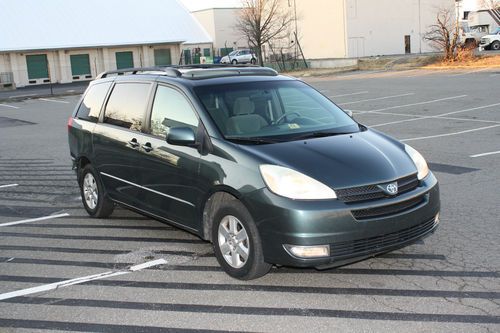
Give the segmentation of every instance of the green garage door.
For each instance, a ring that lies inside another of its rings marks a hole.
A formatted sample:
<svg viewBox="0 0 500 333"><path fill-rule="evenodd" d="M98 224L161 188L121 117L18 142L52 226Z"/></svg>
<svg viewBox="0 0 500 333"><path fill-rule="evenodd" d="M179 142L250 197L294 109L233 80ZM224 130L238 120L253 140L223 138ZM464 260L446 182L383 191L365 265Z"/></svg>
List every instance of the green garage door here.
<svg viewBox="0 0 500 333"><path fill-rule="evenodd" d="M89 55L87 54L79 54L75 55L70 55L71 68L73 77L74 76L85 75L87 75L91 74L90 68Z"/></svg>
<svg viewBox="0 0 500 333"><path fill-rule="evenodd" d="M49 76L48 71L47 56L45 53L40 55L27 55L26 58L28 73L28 77L31 81L33 79L48 78Z"/></svg>
<svg viewBox="0 0 500 333"><path fill-rule="evenodd" d="M125 52L116 52L116 61L117 69L132 68L134 67L133 57L133 53L131 51L127 51Z"/></svg>
<svg viewBox="0 0 500 333"><path fill-rule="evenodd" d="M154 52L154 57L155 65L158 66L163 66L170 65L172 64L171 59L171 54L170 49L155 49Z"/></svg>

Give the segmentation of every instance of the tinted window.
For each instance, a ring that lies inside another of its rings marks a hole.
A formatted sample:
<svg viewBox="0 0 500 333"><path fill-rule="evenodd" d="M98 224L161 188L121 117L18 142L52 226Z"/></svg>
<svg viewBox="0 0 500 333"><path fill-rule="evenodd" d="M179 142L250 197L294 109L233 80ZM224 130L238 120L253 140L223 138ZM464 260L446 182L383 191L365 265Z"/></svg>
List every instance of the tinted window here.
<svg viewBox="0 0 500 333"><path fill-rule="evenodd" d="M198 125L198 118L184 95L173 89L163 86L158 86L155 97L151 117L151 134L165 137L171 127L189 127L196 129Z"/></svg>
<svg viewBox="0 0 500 333"><path fill-rule="evenodd" d="M80 106L77 113L77 118L87 120L94 122L97 122L103 102L111 84L110 82L106 83L96 84L90 87L85 96L83 101Z"/></svg>
<svg viewBox="0 0 500 333"><path fill-rule="evenodd" d="M114 125L137 131L141 131L143 126L144 117L148 100L148 95L150 87L150 84L135 83L119 83L115 85L107 104L105 113L104 122Z"/></svg>

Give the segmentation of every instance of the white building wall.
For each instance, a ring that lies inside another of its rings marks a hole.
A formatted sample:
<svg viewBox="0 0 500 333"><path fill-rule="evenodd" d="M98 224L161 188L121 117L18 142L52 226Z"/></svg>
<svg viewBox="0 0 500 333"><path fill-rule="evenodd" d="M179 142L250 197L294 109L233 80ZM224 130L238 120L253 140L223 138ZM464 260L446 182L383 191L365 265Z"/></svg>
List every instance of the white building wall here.
<svg viewBox="0 0 500 333"><path fill-rule="evenodd" d="M436 14L440 8L449 8L454 14L455 4L454 0L346 0L346 17L348 53L348 57L356 57L397 54L405 54L405 34L410 36L411 53L418 53L435 51L422 38L430 25L436 22Z"/></svg>

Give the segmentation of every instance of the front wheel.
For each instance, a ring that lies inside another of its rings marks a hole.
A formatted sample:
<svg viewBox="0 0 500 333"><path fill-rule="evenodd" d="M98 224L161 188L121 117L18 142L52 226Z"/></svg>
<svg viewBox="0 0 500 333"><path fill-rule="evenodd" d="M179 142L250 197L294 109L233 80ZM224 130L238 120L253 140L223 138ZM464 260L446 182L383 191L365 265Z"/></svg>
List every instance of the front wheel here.
<svg viewBox="0 0 500 333"><path fill-rule="evenodd" d="M238 63L239 62L235 59L230 62L233 64L233 65Z"/></svg>
<svg viewBox="0 0 500 333"><path fill-rule="evenodd" d="M491 48L492 50L496 50L496 51L500 50L500 41L496 41L491 44Z"/></svg>
<svg viewBox="0 0 500 333"><path fill-rule="evenodd" d="M212 227L212 239L215 255L219 263L226 273L235 278L243 280L249 280L258 278L268 273L272 266L264 261L261 240L254 222L249 213L242 203L235 199L227 202L222 203L215 215Z"/></svg>
<svg viewBox="0 0 500 333"><path fill-rule="evenodd" d="M114 204L107 196L104 190L104 188L94 168L89 163L81 170L80 184L80 188L83 205L89 215L96 218L105 218L111 215L114 209Z"/></svg>

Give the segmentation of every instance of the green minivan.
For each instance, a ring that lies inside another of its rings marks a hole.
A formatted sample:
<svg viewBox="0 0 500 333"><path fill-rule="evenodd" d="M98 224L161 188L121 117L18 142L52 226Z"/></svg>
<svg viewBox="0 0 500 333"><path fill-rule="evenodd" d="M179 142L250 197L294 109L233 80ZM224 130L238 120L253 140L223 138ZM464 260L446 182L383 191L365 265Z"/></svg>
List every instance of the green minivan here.
<svg viewBox="0 0 500 333"><path fill-rule="evenodd" d="M438 227L440 204L438 182L420 153L411 147L355 121L350 115L309 85L299 80L278 74L272 69L255 66L216 66L203 65L126 69L103 73L91 83L68 122L69 144L73 166L76 171L84 207L91 217L104 218L110 215L117 204L158 220L186 230L212 243L217 261L230 276L240 279L254 279L266 274L273 265L324 268L337 267L405 246L433 232Z"/></svg>

